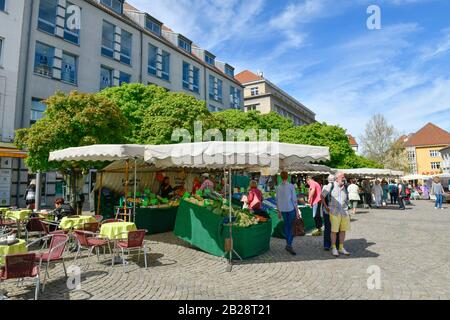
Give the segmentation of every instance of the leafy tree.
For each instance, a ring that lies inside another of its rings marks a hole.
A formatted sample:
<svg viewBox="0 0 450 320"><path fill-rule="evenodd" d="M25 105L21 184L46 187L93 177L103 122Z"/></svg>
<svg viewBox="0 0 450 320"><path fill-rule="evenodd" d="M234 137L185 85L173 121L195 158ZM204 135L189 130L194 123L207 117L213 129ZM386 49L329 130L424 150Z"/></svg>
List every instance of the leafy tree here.
<svg viewBox="0 0 450 320"><path fill-rule="evenodd" d="M116 104L120 108L124 115L128 119L130 126L130 134L124 138L131 143L139 143L140 141L141 131L144 126L143 124L146 113L155 105L161 105L162 101L166 101L168 95L168 91L165 88L153 85L146 86L142 84L132 83L134 84L123 84L119 87L113 87L105 89L97 94L100 96L106 98Z"/></svg>
<svg viewBox="0 0 450 320"><path fill-rule="evenodd" d="M48 162L49 152L71 147L75 147L96 144L114 144L123 143L129 134L129 124L119 108L109 100L94 94L85 94L74 91L69 94L59 92L44 101L47 107L43 118L29 128L20 129L16 131L15 143L19 148L28 150L28 156L25 161L28 168L33 172L41 171L43 172L55 169L70 169L75 166L71 163ZM85 163L84 168L93 167Z"/></svg>
<svg viewBox="0 0 450 320"><path fill-rule="evenodd" d="M201 121L203 125L203 129L207 129L214 124L214 120L211 114L207 108L204 101L198 101L195 97L181 93L168 92L168 93L148 108L145 113L140 133L136 140L140 143L145 144L170 144L179 142L177 141L172 141L172 134L175 129L187 129L193 138L194 133L194 122Z"/></svg>
<svg viewBox="0 0 450 320"><path fill-rule="evenodd" d="M351 147L345 130L338 126L332 126L325 123L315 123L305 126L298 126L281 132L280 140L287 143L313 145L320 146L328 146L330 149L330 156L331 160L326 164L334 168L350 168L373 167L381 167L376 163L365 159L356 155L354 151Z"/></svg>
<svg viewBox="0 0 450 320"><path fill-rule="evenodd" d="M392 144L390 148L387 152L385 157L383 161L385 168L407 172L411 171L410 170L408 158L408 154L402 140L398 140Z"/></svg>

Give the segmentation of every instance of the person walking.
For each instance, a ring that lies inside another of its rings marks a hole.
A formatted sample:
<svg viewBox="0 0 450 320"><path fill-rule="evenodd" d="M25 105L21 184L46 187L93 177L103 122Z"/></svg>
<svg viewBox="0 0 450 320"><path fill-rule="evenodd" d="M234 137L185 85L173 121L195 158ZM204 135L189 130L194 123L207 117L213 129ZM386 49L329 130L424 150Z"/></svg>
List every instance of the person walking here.
<svg viewBox="0 0 450 320"><path fill-rule="evenodd" d="M389 185L389 191L390 195L391 205L393 205L397 204L398 196L398 191L397 184L396 182L391 180L390 184Z"/></svg>
<svg viewBox="0 0 450 320"><path fill-rule="evenodd" d="M435 205L435 209L443 209L443 198L444 190L439 177L435 177L433 180L432 189L432 194L434 194L436 198Z"/></svg>
<svg viewBox="0 0 450 320"><path fill-rule="evenodd" d="M359 187L356 183L355 179L351 179L350 181L350 185L348 186L348 190L350 206L352 210L352 214L356 216L358 204L361 199L360 198L359 191Z"/></svg>
<svg viewBox="0 0 450 320"><path fill-rule="evenodd" d="M365 208L372 208L372 198L370 182L369 180L364 180L362 184L362 186L364 194L364 202Z"/></svg>
<svg viewBox="0 0 450 320"><path fill-rule="evenodd" d="M375 200L375 204L377 208L380 208L382 204L383 191L379 180L376 180L374 185L372 188L372 193Z"/></svg>
<svg viewBox="0 0 450 320"><path fill-rule="evenodd" d="M333 256L337 257L342 254L347 256L351 254L345 249L344 245L346 233L350 231L350 219L348 211L348 206L349 198L347 189L345 185L345 177L344 173L338 173L336 176L336 181L334 182L332 191L330 192L325 191L325 196L330 195L330 203L328 208L330 216L331 228L331 238L332 252ZM339 244L337 247L337 239L339 233Z"/></svg>
<svg viewBox="0 0 450 320"><path fill-rule="evenodd" d="M335 176L331 174L328 177L328 184L323 187L322 192L322 205L324 221L324 239L323 243L325 251L330 251L332 246L331 239L331 231L330 210L331 194L334 188ZM336 245L339 246L339 235L336 239Z"/></svg>
<svg viewBox="0 0 450 320"><path fill-rule="evenodd" d="M278 218L284 220L284 228L286 239L287 244L285 249L292 255L296 255L296 253L293 249L292 245L293 241L293 235L292 231L293 225L295 218L300 219L301 215L298 207L298 203L294 185L287 181L289 176L287 172L282 172L281 175L282 183L278 187L276 193L276 200L278 212Z"/></svg>
<svg viewBox="0 0 450 320"><path fill-rule="evenodd" d="M314 221L315 221L316 230L311 234L314 236L321 236L322 234L323 220L322 222L321 206L322 196L321 198L322 193L322 189L319 183L315 181L312 177L308 176L306 179L306 181L309 186L308 204L312 208Z"/></svg>
<svg viewBox="0 0 450 320"><path fill-rule="evenodd" d="M406 192L406 184L401 180L400 180L397 186L398 194L398 201L400 210L406 210L405 204Z"/></svg>
<svg viewBox="0 0 450 320"><path fill-rule="evenodd" d="M389 185L388 183L384 178L381 182L381 186L383 191L382 204L385 208L387 205L388 201Z"/></svg>
<svg viewBox="0 0 450 320"><path fill-rule="evenodd" d="M25 192L25 200L27 208L28 209L33 210L35 209L36 189L36 180L32 179L28 187Z"/></svg>

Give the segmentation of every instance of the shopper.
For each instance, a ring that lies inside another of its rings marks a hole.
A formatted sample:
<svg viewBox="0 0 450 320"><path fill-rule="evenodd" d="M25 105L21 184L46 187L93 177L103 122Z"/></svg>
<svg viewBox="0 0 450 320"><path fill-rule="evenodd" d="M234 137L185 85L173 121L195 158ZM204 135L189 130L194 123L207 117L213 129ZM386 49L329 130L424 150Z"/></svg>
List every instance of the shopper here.
<svg viewBox="0 0 450 320"><path fill-rule="evenodd" d="M345 177L344 173L337 173L332 191L328 193L325 190L325 196L331 195L330 196L329 210L331 226L331 234L332 252L333 256L337 257L342 254L347 256L351 254L345 249L344 245L346 233L350 231L350 219L348 211L348 204L349 200L348 193L345 183ZM336 245L338 233L339 235L339 246Z"/></svg>
<svg viewBox="0 0 450 320"><path fill-rule="evenodd" d="M383 191L379 180L376 180L374 185L372 188L372 193L375 200L375 204L377 208L380 208L382 204Z"/></svg>
<svg viewBox="0 0 450 320"><path fill-rule="evenodd" d="M329 175L327 181L328 179L328 184L323 187L322 194L322 203L324 222L324 250L327 251L331 250L332 243L331 242L331 233L330 210L331 194L334 189L335 175ZM336 246L340 247L339 246L339 233L336 239Z"/></svg>
<svg viewBox="0 0 450 320"><path fill-rule="evenodd" d="M36 189L36 182L33 178L30 183L25 193L25 200L27 207L27 209L33 210L35 209Z"/></svg>
<svg viewBox="0 0 450 320"><path fill-rule="evenodd" d="M434 194L436 198L435 205L435 209L443 209L443 198L444 190L439 177L435 177L433 180L432 189L432 194Z"/></svg>
<svg viewBox="0 0 450 320"><path fill-rule="evenodd" d="M161 198L169 198L170 194L174 191L173 187L171 186L169 177L165 177L163 180L162 185L161 183L159 194Z"/></svg>
<svg viewBox="0 0 450 320"><path fill-rule="evenodd" d="M321 212L322 189L319 183L314 180L314 178L308 176L306 180L307 184L309 185L309 189L308 202L313 212L313 216L315 223L316 229L312 235L315 236L322 236L322 230L323 224Z"/></svg>
<svg viewBox="0 0 450 320"><path fill-rule="evenodd" d="M249 208L250 210L253 214L262 216L268 218L270 217L267 213L262 210L262 206L263 198L262 192L258 189L258 185L256 181L252 180L250 183L250 190L248 196L248 202Z"/></svg>
<svg viewBox="0 0 450 320"><path fill-rule="evenodd" d="M355 215L357 214L357 210L358 204L361 199L360 198L359 191L359 187L356 183L355 179L351 179L350 181L350 185L348 186L349 200L352 211L352 214Z"/></svg>
<svg viewBox="0 0 450 320"><path fill-rule="evenodd" d="M300 212L298 206L297 196L295 192L295 187L288 180L288 172L282 172L281 175L282 182L277 188L276 194L276 198L278 213L279 218L284 220L284 229L286 237L287 244L286 249L291 255L296 255L296 253L293 249L292 245L293 241L292 227L295 219L300 219L301 217Z"/></svg>
<svg viewBox="0 0 450 320"><path fill-rule="evenodd" d="M389 189L389 185L387 181L384 178L381 183L382 190L383 190L382 204L385 208L387 206L388 198Z"/></svg>
<svg viewBox="0 0 450 320"><path fill-rule="evenodd" d="M362 186L364 194L364 200L365 208L372 208L372 198L370 181L368 180L364 180L362 184Z"/></svg>
<svg viewBox="0 0 450 320"><path fill-rule="evenodd" d="M63 198L57 198L55 201L55 208L52 213L54 214L58 222L59 222L63 219L62 218L71 216L75 215L75 210L68 204L66 204Z"/></svg>
<svg viewBox="0 0 450 320"><path fill-rule="evenodd" d="M195 195L198 190L200 190L201 186L200 179L198 177L194 177L193 182L193 187L191 193L193 195Z"/></svg>
<svg viewBox="0 0 450 320"><path fill-rule="evenodd" d="M389 189L391 205L393 205L397 204L398 196L398 189L397 184L396 182L391 180L390 184L389 185Z"/></svg>
<svg viewBox="0 0 450 320"><path fill-rule="evenodd" d="M398 201L400 210L406 210L405 204L406 192L406 184L401 180L400 180L397 185L398 195Z"/></svg>
<svg viewBox="0 0 450 320"><path fill-rule="evenodd" d="M210 179L210 177L208 173L204 173L202 176L203 180L202 184L200 188L200 190L205 191L205 190L209 190L211 192L215 191L214 190L214 184Z"/></svg>

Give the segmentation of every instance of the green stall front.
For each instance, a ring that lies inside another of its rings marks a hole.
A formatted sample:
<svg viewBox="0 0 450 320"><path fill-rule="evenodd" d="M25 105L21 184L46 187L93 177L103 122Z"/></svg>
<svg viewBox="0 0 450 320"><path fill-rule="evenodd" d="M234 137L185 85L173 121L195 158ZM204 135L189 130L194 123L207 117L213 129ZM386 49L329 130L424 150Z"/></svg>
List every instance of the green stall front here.
<svg viewBox="0 0 450 320"><path fill-rule="evenodd" d="M274 210L269 210L269 214L272 222L272 236L276 238L285 239L284 225L284 221L278 218L278 213ZM315 222L313 217L312 208L305 206L299 206L300 211L301 209L302 216L304 223L305 232L307 232L315 229Z"/></svg>
<svg viewBox="0 0 450 320"><path fill-rule="evenodd" d="M146 229L150 235L155 234L164 233L173 231L175 227L175 223L177 215L178 207L165 207L163 208L136 208L135 223L138 229Z"/></svg>
<svg viewBox="0 0 450 320"><path fill-rule="evenodd" d="M174 233L177 237L206 252L214 256L223 257L226 255L225 246L225 239L229 238L229 227L223 224L224 218L211 212L205 208L196 205L186 201L182 201L178 210L175 226ZM262 254L266 252L270 249L270 242L272 230L272 225L270 221L265 223L261 223L247 228L233 226L232 232L233 236L234 249L242 259L248 259Z"/></svg>

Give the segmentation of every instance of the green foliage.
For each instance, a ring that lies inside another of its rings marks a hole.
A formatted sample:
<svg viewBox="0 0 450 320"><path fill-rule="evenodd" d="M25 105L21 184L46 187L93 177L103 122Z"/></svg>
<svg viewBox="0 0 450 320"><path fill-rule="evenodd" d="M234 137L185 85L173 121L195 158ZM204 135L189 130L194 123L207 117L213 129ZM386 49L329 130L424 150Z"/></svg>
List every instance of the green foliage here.
<svg viewBox="0 0 450 320"><path fill-rule="evenodd" d="M206 106L204 101L198 101L195 97L181 93L168 92L165 96L151 106L146 112L140 133L136 140L140 143L145 144L171 144L179 142L171 140L174 129L186 129L190 134L193 140L194 130L194 122L199 121L203 122L204 130L213 124L213 118Z"/></svg>
<svg viewBox="0 0 450 320"><path fill-rule="evenodd" d="M74 147L96 144L116 144L123 143L129 134L129 124L119 108L109 100L94 94L84 94L73 91L69 95L59 92L44 101L47 106L44 118L38 121L30 128L16 130L15 144L20 148L28 151L28 156L25 162L32 172L56 169L72 168L72 163L49 163L48 158L51 151Z"/></svg>
<svg viewBox="0 0 450 320"><path fill-rule="evenodd" d="M124 138L131 143L139 143L140 141L139 137L142 135L141 131L143 127L145 117L148 111L155 105L160 105L167 100L168 92L165 88L153 85L146 86L142 84L133 83L135 84L123 84L119 87L112 87L106 89L97 94L100 96L108 99L117 105L122 111L124 116L128 119L130 126L130 134Z"/></svg>
<svg viewBox="0 0 450 320"><path fill-rule="evenodd" d="M378 164L356 155L354 151L351 147L345 130L338 126L327 125L326 123L316 123L306 126L298 126L281 132L280 141L287 143L312 145L321 146L328 146L330 149L330 154L331 160L326 164L334 168L347 168L380 167Z"/></svg>

